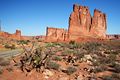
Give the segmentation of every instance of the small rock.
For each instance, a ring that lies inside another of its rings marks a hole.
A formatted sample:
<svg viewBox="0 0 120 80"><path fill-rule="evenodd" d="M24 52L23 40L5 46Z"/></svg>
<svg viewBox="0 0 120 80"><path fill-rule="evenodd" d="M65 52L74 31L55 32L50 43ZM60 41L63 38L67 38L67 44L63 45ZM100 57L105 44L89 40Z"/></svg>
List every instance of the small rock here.
<svg viewBox="0 0 120 80"><path fill-rule="evenodd" d="M62 71L66 71L67 69L64 67L60 66L60 70Z"/></svg>
<svg viewBox="0 0 120 80"><path fill-rule="evenodd" d="M80 74L77 78L77 80L84 80L83 76L81 75Z"/></svg>
<svg viewBox="0 0 120 80"><path fill-rule="evenodd" d="M51 71L47 69L42 73L44 74L46 79L50 78L49 77L54 75L55 74Z"/></svg>
<svg viewBox="0 0 120 80"><path fill-rule="evenodd" d="M88 60L92 60L92 59L91 55L84 55L84 58Z"/></svg>

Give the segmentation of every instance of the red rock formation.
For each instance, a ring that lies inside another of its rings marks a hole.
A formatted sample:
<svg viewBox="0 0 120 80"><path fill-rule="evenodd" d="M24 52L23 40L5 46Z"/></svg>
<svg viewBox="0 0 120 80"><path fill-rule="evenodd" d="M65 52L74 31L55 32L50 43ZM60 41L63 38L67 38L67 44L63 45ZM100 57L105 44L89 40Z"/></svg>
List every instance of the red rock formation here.
<svg viewBox="0 0 120 80"><path fill-rule="evenodd" d="M65 41L65 38L66 40L68 36L67 35L68 32L65 30L61 28L51 28L47 27L46 40L51 42L58 41Z"/></svg>
<svg viewBox="0 0 120 80"><path fill-rule="evenodd" d="M84 6L80 6L75 4L74 6L73 4L73 11L70 16L69 19L69 26L68 31L63 30L65 29L51 28L47 28L47 39L50 40L56 40L54 41L58 40L63 41L67 40L68 41L72 40L79 41L88 39L91 40L98 39L102 40L100 39L105 39L106 37L106 27L107 29L106 20L106 15L100 11L95 9L94 11L94 15L92 18L90 12L88 8L89 7ZM65 34L68 37L66 38L65 39Z"/></svg>
<svg viewBox="0 0 120 80"><path fill-rule="evenodd" d="M90 29L90 31L93 37L104 38L106 38L106 27L107 29L106 20L106 15L100 11L95 9L94 11L94 15L92 19L91 31Z"/></svg>
<svg viewBox="0 0 120 80"><path fill-rule="evenodd" d="M69 36L70 36L69 39L71 40L75 40L81 38L79 37L87 38L85 37L94 38L102 38L100 39L106 38L106 15L103 13L95 9L94 11L94 15L95 16L91 17L90 12L88 8L89 7L84 6L74 5L73 7L73 11L70 16L69 21L69 30L68 28Z"/></svg>
<svg viewBox="0 0 120 80"><path fill-rule="evenodd" d="M12 34L11 34L7 32L0 32L0 36L5 38L8 39L6 38L10 39L14 39L19 40L21 39L21 31L20 30L16 30L16 33Z"/></svg>
<svg viewBox="0 0 120 80"><path fill-rule="evenodd" d="M75 40L80 36L85 36L83 37L87 36L88 32L89 34L91 23L91 17L90 12L88 8L89 7L84 6L74 5L73 7L73 11L70 16L69 21L69 27L68 31L69 33L70 39L74 39Z"/></svg>

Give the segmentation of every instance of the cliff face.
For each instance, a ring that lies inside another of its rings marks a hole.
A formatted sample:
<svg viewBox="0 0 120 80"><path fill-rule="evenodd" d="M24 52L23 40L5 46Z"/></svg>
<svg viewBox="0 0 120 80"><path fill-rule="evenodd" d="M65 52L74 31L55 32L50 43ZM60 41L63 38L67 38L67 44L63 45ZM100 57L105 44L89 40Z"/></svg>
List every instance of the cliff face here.
<svg viewBox="0 0 120 80"><path fill-rule="evenodd" d="M90 30L91 22L91 17L88 7L76 5L73 6L73 11L70 16L69 21L69 27L68 31L70 35L70 39L75 39L79 37L77 36L86 36L84 35L88 34L89 30Z"/></svg>
<svg viewBox="0 0 120 80"><path fill-rule="evenodd" d="M91 37L96 38L105 38L106 36L106 15L98 10L95 9L94 11L94 15L92 18L90 12L88 8L89 7L84 6L74 5L73 7L73 11L70 16L69 19L69 28L68 30L70 38L69 36L69 38L73 40L75 40L79 38L80 37L88 37L93 38Z"/></svg>
<svg viewBox="0 0 120 80"><path fill-rule="evenodd" d="M90 31L93 37L94 36L100 38L106 38L106 27L107 29L106 20L106 15L100 11L95 9L94 11L94 15L92 19L91 30Z"/></svg>
<svg viewBox="0 0 120 80"><path fill-rule="evenodd" d="M48 27L47 30L46 36L47 34L46 39L48 41L52 41L50 42L57 41L65 41L65 40L67 37L67 31L63 29L59 28L54 28Z"/></svg>

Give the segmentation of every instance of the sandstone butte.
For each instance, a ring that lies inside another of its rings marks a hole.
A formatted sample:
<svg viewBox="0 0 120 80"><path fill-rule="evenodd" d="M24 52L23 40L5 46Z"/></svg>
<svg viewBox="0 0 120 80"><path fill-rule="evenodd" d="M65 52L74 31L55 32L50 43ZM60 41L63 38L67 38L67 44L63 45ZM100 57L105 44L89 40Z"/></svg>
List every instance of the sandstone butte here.
<svg viewBox="0 0 120 80"><path fill-rule="evenodd" d="M85 41L98 40L115 39L120 39L120 35L119 34L117 35L111 34L113 35L107 35L106 33L107 27L106 14L96 9L95 8L93 16L91 16L89 9L87 6L83 6L75 4L73 6L73 11L70 15L69 20L69 25L68 30L67 30L60 28L47 27L46 32L46 36L33 36L31 37L36 37L41 38L46 42L54 42L58 41L60 42L77 41ZM12 34L5 32L0 32L0 36L7 38L20 40L24 40L33 39L29 36L23 36L22 37L21 32L20 30L16 30L16 33Z"/></svg>
<svg viewBox="0 0 120 80"><path fill-rule="evenodd" d="M75 4L73 6L73 11L70 16L69 19L69 25L68 30L55 28L47 27L46 39L49 43L50 40L51 42L58 41L82 41L86 40L84 41L98 40L113 39L117 39L119 38L120 40L120 35L107 35L106 33L107 27L106 14L96 9L94 11L93 18L91 15L88 7L86 6L82 6Z"/></svg>

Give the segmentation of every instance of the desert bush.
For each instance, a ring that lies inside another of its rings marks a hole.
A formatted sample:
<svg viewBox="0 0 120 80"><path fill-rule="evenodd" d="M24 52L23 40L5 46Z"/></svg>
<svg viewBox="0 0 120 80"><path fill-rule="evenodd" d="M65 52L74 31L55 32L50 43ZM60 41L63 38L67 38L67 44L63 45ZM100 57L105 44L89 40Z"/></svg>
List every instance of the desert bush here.
<svg viewBox="0 0 120 80"><path fill-rule="evenodd" d="M47 68L52 69L58 70L60 66L60 65L55 62L50 62L47 64Z"/></svg>
<svg viewBox="0 0 120 80"><path fill-rule="evenodd" d="M116 55L115 54L111 54L108 56L110 61L112 62L116 60Z"/></svg>
<svg viewBox="0 0 120 80"><path fill-rule="evenodd" d="M112 75L108 76L103 76L102 79L105 80L120 80L120 75L116 73L112 73Z"/></svg>
<svg viewBox="0 0 120 80"><path fill-rule="evenodd" d="M14 71L13 70L13 68L9 67L5 69L8 70L10 72Z"/></svg>
<svg viewBox="0 0 120 80"><path fill-rule="evenodd" d="M62 56L66 56L70 55L74 53L74 50L70 49L66 49L62 54Z"/></svg>
<svg viewBox="0 0 120 80"><path fill-rule="evenodd" d="M8 49L15 49L16 48L14 44L10 45L12 44L5 44L4 47Z"/></svg>
<svg viewBox="0 0 120 80"><path fill-rule="evenodd" d="M69 76L70 75L77 71L78 70L74 67L68 67L66 72Z"/></svg>
<svg viewBox="0 0 120 80"><path fill-rule="evenodd" d="M25 52L24 55L23 54L20 60L21 67L20 65L20 67L23 72L25 71L30 72L31 70L36 69L37 72L41 71L39 70L44 70L44 68L46 68L47 63L49 60L49 58L51 54L50 55L51 50L49 51L43 51L42 48L38 47L40 48L35 48L35 49L32 53L32 50L28 52Z"/></svg>
<svg viewBox="0 0 120 80"><path fill-rule="evenodd" d="M72 41L72 40L68 43L71 44L75 44L75 41Z"/></svg>
<svg viewBox="0 0 120 80"><path fill-rule="evenodd" d="M58 45L60 46L62 44L58 43L54 42L55 43L46 43L46 47L54 47Z"/></svg>
<svg viewBox="0 0 120 80"><path fill-rule="evenodd" d="M107 69L108 68L104 65L101 65L97 67L92 71L96 73L106 71Z"/></svg>
<svg viewBox="0 0 120 80"><path fill-rule="evenodd" d="M102 45L102 43L94 42L90 42L83 44L83 48L88 51L91 52L93 52L95 50L99 50L99 49Z"/></svg>
<svg viewBox="0 0 120 80"><path fill-rule="evenodd" d="M118 64L116 64L116 66L115 64L113 68L115 69L114 72L119 73L120 73L120 65Z"/></svg>
<svg viewBox="0 0 120 80"><path fill-rule="evenodd" d="M84 55L85 54L78 53L76 54L75 55L79 61L80 60L81 60L82 57L83 59Z"/></svg>
<svg viewBox="0 0 120 80"><path fill-rule="evenodd" d="M112 73L111 77L115 79L112 80L120 80L120 75L116 73Z"/></svg>
<svg viewBox="0 0 120 80"><path fill-rule="evenodd" d="M11 49L15 49L16 47L13 43L11 46Z"/></svg>
<svg viewBox="0 0 120 80"><path fill-rule="evenodd" d="M111 59L108 57L100 57L98 61L99 61L100 64L104 64L105 65L111 63Z"/></svg>
<svg viewBox="0 0 120 80"><path fill-rule="evenodd" d="M5 58L0 58L0 66L8 66L10 63L10 61L8 60L3 59Z"/></svg>
<svg viewBox="0 0 120 80"><path fill-rule="evenodd" d="M111 76L104 76L103 75L102 80L113 80Z"/></svg>
<svg viewBox="0 0 120 80"><path fill-rule="evenodd" d="M54 56L53 59L53 60L57 61L61 61L62 59L62 58L58 56Z"/></svg>
<svg viewBox="0 0 120 80"><path fill-rule="evenodd" d="M27 40L21 40L17 42L19 43L17 44L26 44L26 45L31 41Z"/></svg>
<svg viewBox="0 0 120 80"><path fill-rule="evenodd" d="M96 60L94 61L92 61L93 66L99 66L100 64L100 62Z"/></svg>
<svg viewBox="0 0 120 80"><path fill-rule="evenodd" d="M68 48L73 49L79 49L83 47L83 43L77 43L71 42L73 43L69 43L67 46Z"/></svg>

